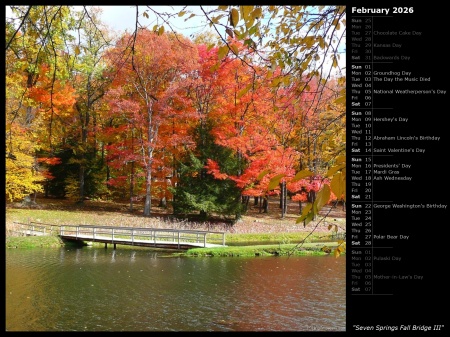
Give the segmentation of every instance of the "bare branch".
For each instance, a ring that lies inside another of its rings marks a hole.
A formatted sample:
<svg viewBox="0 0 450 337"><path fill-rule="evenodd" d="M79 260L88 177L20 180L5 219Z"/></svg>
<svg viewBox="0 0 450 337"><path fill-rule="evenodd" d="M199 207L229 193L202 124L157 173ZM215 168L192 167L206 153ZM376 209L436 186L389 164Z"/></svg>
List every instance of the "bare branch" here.
<svg viewBox="0 0 450 337"><path fill-rule="evenodd" d="M6 50L8 50L10 45L14 39L18 32L20 30L28 16L32 7L33 6L29 6L26 13L25 14L19 26L11 37L7 44L6 45Z"/></svg>

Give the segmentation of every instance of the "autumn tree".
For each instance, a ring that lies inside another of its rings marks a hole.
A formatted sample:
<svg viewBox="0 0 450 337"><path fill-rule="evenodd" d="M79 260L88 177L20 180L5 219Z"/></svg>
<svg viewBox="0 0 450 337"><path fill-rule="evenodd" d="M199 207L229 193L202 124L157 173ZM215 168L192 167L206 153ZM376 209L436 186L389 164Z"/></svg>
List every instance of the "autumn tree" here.
<svg viewBox="0 0 450 337"><path fill-rule="evenodd" d="M12 10L16 17L18 22L11 18L7 21L6 30L6 50L7 106L6 111L7 151L10 155L10 159L21 157L20 168L23 173L26 169L31 170L27 180L20 183L29 187L22 193L28 193L42 190L42 186L36 185L31 179L42 181L42 177L51 178L42 167L41 163L52 165L59 163L57 159L37 158L40 151L48 152L52 147L52 141L58 136L53 133L55 121L60 118L64 119L74 101L74 90L66 80L68 75L62 70L60 56L65 48L65 43L71 40L68 32L73 26L73 21L69 14L68 8L61 6L35 6L31 7L23 6L12 6ZM8 165L7 175L18 165ZM17 190L10 183L9 188ZM27 162L27 168L23 165Z"/></svg>
<svg viewBox="0 0 450 337"><path fill-rule="evenodd" d="M191 212L199 212L200 217L204 219L213 214L236 218L241 217L242 207L240 200L240 190L233 181L217 180L207 170L208 163L219 161L228 174L238 174L241 169L242 162L231 149L220 144L214 134L214 129L228 120L221 113L228 114L223 92L230 83L230 68L223 66L218 69L212 69L219 56L217 48L209 48L201 43L198 47L199 57L199 68L190 88L189 93L196 118L196 126L191 129L195 146L180 160L179 175L179 180L174 191L174 213L181 214ZM231 73L231 79L235 77Z"/></svg>
<svg viewBox="0 0 450 337"><path fill-rule="evenodd" d="M104 96L105 106L105 110L103 114L103 121L102 132L98 135L98 139L104 146L105 160L107 171L106 180L112 197L117 196L116 191L122 199L128 191L129 194L130 206L130 211L133 211L133 206L135 198L135 187L138 182L137 177L141 174L140 167L135 163L139 162L139 141L142 131L139 111L140 107L139 103L126 95L125 91L121 86L114 88L110 88Z"/></svg>
<svg viewBox="0 0 450 337"><path fill-rule="evenodd" d="M174 16L184 17L188 21L200 17L206 21L208 27L217 34L219 41L216 45L221 53L230 52L251 67L251 60L257 60L259 64L265 66L270 77L277 68L282 69L281 80L289 82L293 79L305 77L310 78L316 76L324 80L324 83L333 76L333 69L336 76L343 76L340 61L346 34L345 6L276 5L266 6L239 5L241 6L198 6L201 13L195 12L188 6L180 6L175 13L165 13L152 6L147 6L146 13L151 13L157 19L157 23L152 29L173 29L170 19ZM229 42L229 37L236 39L250 48L242 52L238 50ZM145 22L150 16L146 14L143 19L136 17L138 23ZM319 101L320 92L317 92L315 103ZM308 83L304 83L305 89Z"/></svg>
<svg viewBox="0 0 450 337"><path fill-rule="evenodd" d="M70 53L65 54L63 58L66 71L70 74L70 81L76 89L76 99L70 127L72 131L71 139L73 155L71 163L78 166L77 175L68 177L67 184L73 196L77 197L78 201L82 204L86 194L92 196L101 191L106 179L104 172L106 166L101 158L102 144L96 139L102 126L101 115L101 100L112 80L106 64L103 59L105 49L110 46L112 40L108 35L99 18L100 10L94 7L84 12L75 12L74 16L78 23L76 30L76 39L70 46ZM87 15L90 20L83 20Z"/></svg>
<svg viewBox="0 0 450 337"><path fill-rule="evenodd" d="M140 162L145 173L145 192L144 215L150 215L151 210L152 188L155 148L156 150L159 139L159 130L166 118L169 111L167 108L170 102L171 87L177 85L182 82L187 86L192 72L196 69L197 51L195 47L189 40L170 34L166 34L162 31L157 33L141 28L135 35L125 34L118 42L115 48L110 51L110 60L121 60L114 64L117 74L113 86L122 86L125 90L126 95L129 95L140 104L140 126L143 131L139 139L141 149ZM122 61L121 55L129 55Z"/></svg>

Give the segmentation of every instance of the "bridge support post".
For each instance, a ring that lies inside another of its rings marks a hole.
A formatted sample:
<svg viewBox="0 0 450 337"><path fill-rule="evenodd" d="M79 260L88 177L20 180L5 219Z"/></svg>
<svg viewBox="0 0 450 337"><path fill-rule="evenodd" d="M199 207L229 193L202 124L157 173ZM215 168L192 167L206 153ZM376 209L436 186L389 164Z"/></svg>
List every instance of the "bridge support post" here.
<svg viewBox="0 0 450 337"><path fill-rule="evenodd" d="M107 243L105 241L105 249L107 249Z"/></svg>
<svg viewBox="0 0 450 337"><path fill-rule="evenodd" d="M114 243L114 251L116 248L116 243Z"/></svg>

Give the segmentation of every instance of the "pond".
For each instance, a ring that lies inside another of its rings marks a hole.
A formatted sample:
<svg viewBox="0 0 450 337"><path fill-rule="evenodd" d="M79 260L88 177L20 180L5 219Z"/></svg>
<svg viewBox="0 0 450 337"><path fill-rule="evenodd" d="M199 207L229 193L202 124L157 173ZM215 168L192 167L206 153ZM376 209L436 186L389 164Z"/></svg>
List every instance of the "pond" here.
<svg viewBox="0 0 450 337"><path fill-rule="evenodd" d="M6 249L6 330L11 331L345 331L346 325L345 255L337 258L330 256L274 257L186 257L174 256L166 251L120 246L116 249L85 246L81 248L77 247L26 249Z"/></svg>

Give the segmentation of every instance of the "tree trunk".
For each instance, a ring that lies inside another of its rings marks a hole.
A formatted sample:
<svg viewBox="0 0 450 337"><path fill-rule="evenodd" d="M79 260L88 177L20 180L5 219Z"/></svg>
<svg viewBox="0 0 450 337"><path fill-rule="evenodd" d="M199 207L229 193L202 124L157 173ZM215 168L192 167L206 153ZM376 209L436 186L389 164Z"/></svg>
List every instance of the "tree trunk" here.
<svg viewBox="0 0 450 337"><path fill-rule="evenodd" d="M266 197L268 196L264 197L263 202L263 213L268 213L268 207L269 209L268 201L268 197Z"/></svg>
<svg viewBox="0 0 450 337"><path fill-rule="evenodd" d="M134 161L132 161L131 164L130 181L129 198L130 196L130 209L129 207L130 212L133 212L133 204L134 186Z"/></svg>
<svg viewBox="0 0 450 337"><path fill-rule="evenodd" d="M313 203L314 203L314 202L316 198L316 192L313 190L311 190L308 194L308 202ZM316 217L314 214L313 221L314 219L315 221Z"/></svg>
<svg viewBox="0 0 450 337"><path fill-rule="evenodd" d="M153 143L155 140L155 136L157 132L157 128L153 125L152 118L153 111L152 110L153 102L151 97L148 102L147 111L148 124L147 129L147 140L149 144L146 149L148 153L146 161L146 196L144 206L144 216L151 216L151 196L152 174L153 150Z"/></svg>
<svg viewBox="0 0 450 337"><path fill-rule="evenodd" d="M79 174L79 200L78 202L82 204L84 201L84 196L85 182L84 173L85 171L84 164L81 164Z"/></svg>
<svg viewBox="0 0 450 337"><path fill-rule="evenodd" d="M282 218L284 218L286 213L287 213L287 193L286 182L281 182L280 185L280 191L281 189L280 198L281 217Z"/></svg>
<svg viewBox="0 0 450 337"><path fill-rule="evenodd" d="M146 196L144 206L144 216L150 216L151 214L151 180L152 176L151 171L151 165L148 165L146 169L147 173L146 178Z"/></svg>

